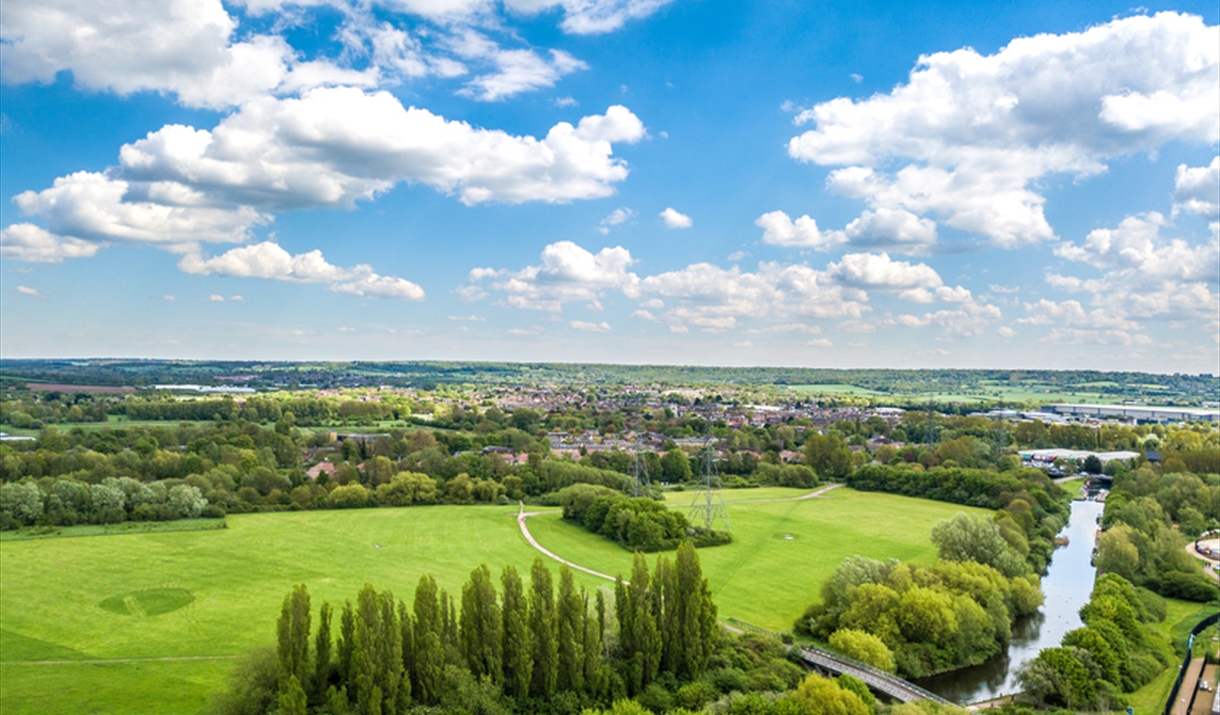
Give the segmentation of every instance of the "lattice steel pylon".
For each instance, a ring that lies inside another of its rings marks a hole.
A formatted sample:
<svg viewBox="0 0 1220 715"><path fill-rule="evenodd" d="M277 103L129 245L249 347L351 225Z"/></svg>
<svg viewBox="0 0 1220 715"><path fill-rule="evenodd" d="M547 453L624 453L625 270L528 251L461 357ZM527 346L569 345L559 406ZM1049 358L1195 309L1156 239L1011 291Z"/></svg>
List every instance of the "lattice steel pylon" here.
<svg viewBox="0 0 1220 715"><path fill-rule="evenodd" d="M645 497L650 498L654 497L646 463L641 463L638 450L635 455L633 481L635 497Z"/></svg>
<svg viewBox="0 0 1220 715"><path fill-rule="evenodd" d="M727 510L722 491L722 483L715 468L715 452L713 448L713 441L709 439L705 446L703 456L703 473L690 508L689 517L691 524L712 530L717 523L722 523L724 532L731 531Z"/></svg>

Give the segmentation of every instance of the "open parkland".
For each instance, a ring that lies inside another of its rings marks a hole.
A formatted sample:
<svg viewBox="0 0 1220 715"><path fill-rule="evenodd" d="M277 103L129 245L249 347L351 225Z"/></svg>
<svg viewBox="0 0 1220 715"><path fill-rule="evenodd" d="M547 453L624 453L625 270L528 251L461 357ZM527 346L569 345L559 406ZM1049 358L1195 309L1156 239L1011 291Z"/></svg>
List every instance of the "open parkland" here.
<svg viewBox="0 0 1220 715"><path fill-rule="evenodd" d="M34 539L0 543L0 679L4 683L3 715L61 712L193 715L205 708L210 694L222 688L237 656L257 646L271 645L281 601L294 584L305 583L316 601L339 603L367 583L406 596L424 573L455 594L471 570L483 562L497 569L509 563L526 572L537 554L518 530L515 506L429 506L418 507L229 515L225 529ZM731 491L726 494L734 531L733 544L702 550L701 558L722 616L776 630L789 627L837 565L853 554L931 564L937 555L928 537L933 524L969 507L840 488L811 499L794 499L809 490L767 488ZM557 510L533 517L528 525L540 544L565 559L610 574L627 573L632 555L623 548L563 521ZM578 581L591 588L610 586L605 580L577 572ZM691 494L669 493L671 507L683 507Z"/></svg>

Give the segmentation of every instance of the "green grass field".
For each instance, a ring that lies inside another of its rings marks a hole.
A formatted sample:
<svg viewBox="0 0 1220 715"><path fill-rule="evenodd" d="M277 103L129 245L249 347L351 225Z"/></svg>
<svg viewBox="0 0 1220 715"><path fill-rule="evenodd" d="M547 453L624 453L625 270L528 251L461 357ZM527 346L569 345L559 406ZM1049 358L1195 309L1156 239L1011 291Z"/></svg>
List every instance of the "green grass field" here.
<svg viewBox="0 0 1220 715"><path fill-rule="evenodd" d="M794 619L816 598L820 585L847 556L862 555L880 559L896 558L931 565L937 556L928 536L934 523L959 511L980 511L961 506L885 494L857 492L842 487L810 501L728 502L734 541L730 545L700 550L700 559L723 618L733 617L773 631L790 628ZM531 532L543 546L575 563L612 575L630 573L632 555L613 543L562 520L557 514L534 517L529 521ZM761 489L726 492L726 501L733 497L769 499L802 494L807 490ZM672 508L688 505L693 493L668 493L667 498Z"/></svg>
<svg viewBox="0 0 1220 715"><path fill-rule="evenodd" d="M227 529L0 542L0 713L197 713L205 706L207 694L222 687L233 660L201 657L232 656L272 641L282 599L294 583L307 584L317 609L323 599L341 603L367 582L409 600L420 574L430 573L454 595L475 566L485 562L496 571L508 563L526 572L537 554L518 532L515 507L439 507L230 515ZM853 554L931 562L936 556L927 536L933 523L962 509L950 504L839 489L815 500L730 503L735 543L700 553L723 617L735 617L767 628L784 629L816 595L819 584L845 557ZM612 574L630 571L631 555L616 545L562 521L556 511L531 518L530 526L539 542L571 561ZM730 492L728 498L775 499L802 494L805 490L761 489ZM591 588L609 585L606 581L577 572L578 581ZM687 504L693 493L670 494L674 508Z"/></svg>

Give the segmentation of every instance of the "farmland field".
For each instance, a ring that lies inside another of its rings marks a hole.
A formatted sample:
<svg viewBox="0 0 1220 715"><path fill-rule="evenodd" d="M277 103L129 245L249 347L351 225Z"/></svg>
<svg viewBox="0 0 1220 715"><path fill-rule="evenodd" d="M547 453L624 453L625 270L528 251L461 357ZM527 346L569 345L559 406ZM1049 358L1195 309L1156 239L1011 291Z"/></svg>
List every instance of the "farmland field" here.
<svg viewBox="0 0 1220 715"><path fill-rule="evenodd" d="M0 693L0 713L195 713L205 706L207 694L221 687L235 655L272 640L281 600L295 582L308 585L316 609L322 600L341 603L367 582L409 600L420 574L430 573L453 594L475 566L485 562L496 571L508 563L525 572L537 554L519 533L513 507L435 507L282 513L229 516L229 529L0 542ZM744 490L728 493L736 542L701 552L722 615L770 628L785 628L815 596L819 584L845 556L856 554L931 562L935 555L927 537L932 524L963 507L882 494L860 493L841 488L816 499L800 501L735 502L747 498L772 499L801 494L802 490ZM625 550L569 524L554 511L530 519L531 530L543 545L571 561L608 573L627 572L632 557ZM578 581L592 588L608 584L603 580L577 572ZM692 493L670 494L674 508L683 508Z"/></svg>

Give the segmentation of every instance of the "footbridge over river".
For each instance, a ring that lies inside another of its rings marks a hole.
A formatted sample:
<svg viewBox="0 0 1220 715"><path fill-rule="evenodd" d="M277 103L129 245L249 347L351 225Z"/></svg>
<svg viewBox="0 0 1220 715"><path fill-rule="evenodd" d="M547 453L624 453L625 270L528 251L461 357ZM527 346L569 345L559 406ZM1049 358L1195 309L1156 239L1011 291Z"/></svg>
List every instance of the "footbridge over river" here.
<svg viewBox="0 0 1220 715"><path fill-rule="evenodd" d="M952 704L943 698L896 676L835 653L811 646L800 647L800 655L803 661L820 671L833 675L848 674L861 680L873 690L882 693L902 702L926 699L943 704Z"/></svg>
<svg viewBox="0 0 1220 715"><path fill-rule="evenodd" d="M897 676L851 658L813 646L785 646L797 649L802 661L814 669L828 675L834 676L845 674L853 676L861 680L872 690L886 695L901 702L909 702L917 700L928 700L947 705L955 705L946 699ZM724 625L734 632L750 631L778 638L774 633L730 617Z"/></svg>

